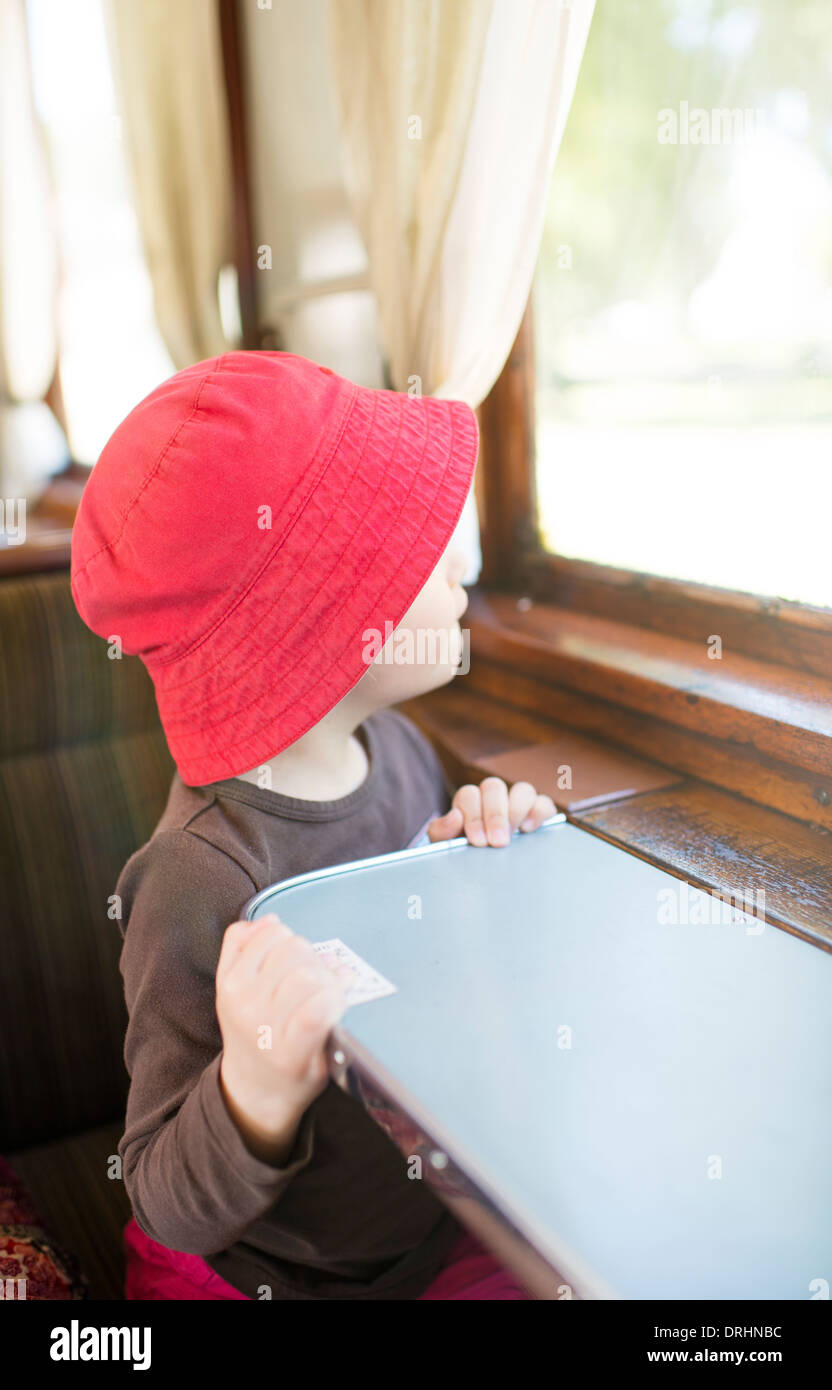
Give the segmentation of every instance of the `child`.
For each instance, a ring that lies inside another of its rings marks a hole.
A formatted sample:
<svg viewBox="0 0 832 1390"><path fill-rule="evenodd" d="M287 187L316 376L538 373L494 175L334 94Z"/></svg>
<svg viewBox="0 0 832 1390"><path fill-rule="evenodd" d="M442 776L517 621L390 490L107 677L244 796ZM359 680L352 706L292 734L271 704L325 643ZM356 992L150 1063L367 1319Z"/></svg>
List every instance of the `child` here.
<svg viewBox="0 0 832 1390"><path fill-rule="evenodd" d="M73 536L72 583L77 610L94 631L143 659L153 679L162 723L177 768L165 811L149 843L132 856L118 882L124 940L121 961L129 1018L124 1054L131 1082L120 1155L135 1219L127 1226L128 1297L326 1299L521 1298L527 1295L457 1224L425 1183L408 1179L405 1159L353 1098L327 1080L324 1045L345 1006L345 986L306 941L273 916L251 924L237 919L256 891L304 871L402 849L427 830L432 841L465 834L473 845L507 845L512 829L534 830L555 808L529 785L490 780L457 791L451 809L437 755L412 724L388 706L451 681L458 657L464 561L449 544L471 483L477 452L476 416L462 403L362 388L292 353L234 352L179 372L134 409L109 441L87 484ZM369 659L373 635L439 633L446 641L415 643L418 663ZM272 1048L260 1047L263 1025L271 1027Z"/></svg>

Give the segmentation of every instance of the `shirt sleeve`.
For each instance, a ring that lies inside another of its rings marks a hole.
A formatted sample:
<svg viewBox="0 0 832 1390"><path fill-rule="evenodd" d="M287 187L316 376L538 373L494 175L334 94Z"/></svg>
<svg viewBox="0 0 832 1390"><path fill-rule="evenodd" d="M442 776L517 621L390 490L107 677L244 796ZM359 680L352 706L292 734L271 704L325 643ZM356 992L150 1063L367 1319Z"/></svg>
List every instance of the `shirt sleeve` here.
<svg viewBox="0 0 832 1390"><path fill-rule="evenodd" d="M225 853L185 830L162 831L129 861L119 885L125 925L121 964L129 1017L125 1043L125 1061L130 1078L125 1131L119 1146L125 1184L138 1224L146 1234L169 1248L205 1256L228 1248L276 1203L294 1176L310 1162L314 1145L314 1112L306 1111L287 1162L278 1168L260 1160L248 1150L225 1105L218 1077L223 1045L215 1008L215 978L223 934L255 890L249 875Z"/></svg>

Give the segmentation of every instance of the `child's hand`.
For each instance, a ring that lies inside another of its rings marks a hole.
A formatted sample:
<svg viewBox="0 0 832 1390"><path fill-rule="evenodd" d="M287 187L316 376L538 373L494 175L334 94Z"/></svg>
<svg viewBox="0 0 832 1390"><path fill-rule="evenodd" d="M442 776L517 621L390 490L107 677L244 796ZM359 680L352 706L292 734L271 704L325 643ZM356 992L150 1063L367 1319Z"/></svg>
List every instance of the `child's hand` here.
<svg viewBox="0 0 832 1390"><path fill-rule="evenodd" d="M451 811L429 823L427 834L431 842L443 841L464 834L472 846L502 846L508 844L514 828L524 832L534 831L557 811L549 795L538 794L529 782L515 782L509 791L504 781L494 776L484 779L480 786L465 785L454 794Z"/></svg>
<svg viewBox="0 0 832 1390"><path fill-rule="evenodd" d="M251 1152L278 1167L290 1153L302 1114L327 1085L328 1071L324 1048L330 1031L346 1007L348 987L332 968L321 963L310 942L292 933L274 914L252 922L235 921L225 932L216 977L216 1009L224 1046L220 1074L226 1105Z"/></svg>

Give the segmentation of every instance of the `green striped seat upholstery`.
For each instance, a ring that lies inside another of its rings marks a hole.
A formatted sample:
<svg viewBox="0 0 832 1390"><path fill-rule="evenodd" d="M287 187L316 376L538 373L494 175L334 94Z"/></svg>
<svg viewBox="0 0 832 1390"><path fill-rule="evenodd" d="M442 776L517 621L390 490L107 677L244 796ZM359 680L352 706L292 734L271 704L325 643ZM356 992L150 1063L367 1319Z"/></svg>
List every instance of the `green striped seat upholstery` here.
<svg viewBox="0 0 832 1390"><path fill-rule="evenodd" d="M15 1151L35 1146L59 1156L61 1139L77 1147L88 1130L101 1132L97 1196L119 1189L108 1201L115 1229L125 1207L121 1184L108 1177L108 1161L123 1113L127 1082L122 1053L126 1017L118 962L121 933L108 911L118 874L130 854L148 838L164 806L173 769L158 719L151 683L141 663L133 658L109 660L107 644L87 631L74 609L67 572L0 580L0 1113L0 1151L15 1161ZM95 1156L85 1150L84 1173L94 1182ZM49 1176L42 1160L37 1171Z"/></svg>
<svg viewBox="0 0 832 1390"><path fill-rule="evenodd" d="M173 768L158 720L151 682L137 659L109 660L107 644L89 633L74 610L67 572L0 582L0 871L3 895L2 966L0 973L0 1151L51 1139L114 1119L122 1113L126 1084L122 1053L125 1013L118 964L120 937L117 923L108 916L110 896L125 860L149 836L163 808Z"/></svg>

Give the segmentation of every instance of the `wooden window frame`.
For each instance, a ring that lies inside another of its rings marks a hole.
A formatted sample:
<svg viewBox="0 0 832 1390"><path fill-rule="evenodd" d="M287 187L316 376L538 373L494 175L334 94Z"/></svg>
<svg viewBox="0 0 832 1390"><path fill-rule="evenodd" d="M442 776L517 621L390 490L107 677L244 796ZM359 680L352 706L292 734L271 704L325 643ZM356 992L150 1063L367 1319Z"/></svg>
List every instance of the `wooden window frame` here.
<svg viewBox="0 0 832 1390"><path fill-rule="evenodd" d="M479 410L481 449L477 493L482 519L483 589L519 595L658 632L700 640L704 631L721 634L724 644L743 654L832 678L832 610L609 566L546 552L536 526L535 453L535 403L536 393L533 315L531 299L503 371Z"/></svg>
<svg viewBox="0 0 832 1390"><path fill-rule="evenodd" d="M469 613L473 659L471 691L565 723L743 797L832 831L832 611L619 569L546 553L536 525L535 468L535 357L531 302L503 371L479 410L481 449L476 487L482 527L483 570ZM723 659L709 660L708 644L715 635L721 639Z"/></svg>

